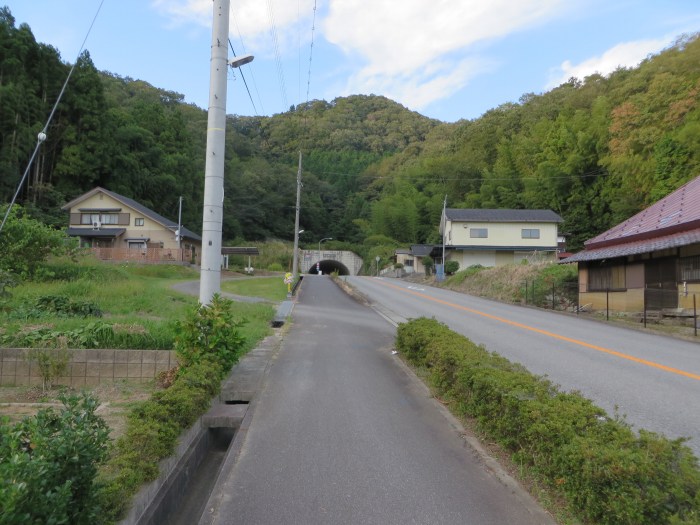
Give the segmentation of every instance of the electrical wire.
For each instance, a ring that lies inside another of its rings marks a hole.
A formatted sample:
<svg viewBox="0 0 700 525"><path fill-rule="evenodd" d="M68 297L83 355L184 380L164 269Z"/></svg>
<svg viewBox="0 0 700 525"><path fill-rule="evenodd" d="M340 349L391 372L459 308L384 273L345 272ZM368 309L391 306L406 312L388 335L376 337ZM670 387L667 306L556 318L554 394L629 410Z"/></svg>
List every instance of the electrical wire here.
<svg viewBox="0 0 700 525"><path fill-rule="evenodd" d="M255 112L256 116L260 116L259 115L249 88L244 75L243 72L242 68L239 68L239 70L247 91ZM233 56L237 57L230 39L228 40Z"/></svg>
<svg viewBox="0 0 700 525"><path fill-rule="evenodd" d="M0 226L0 233L1 233L12 209L28 175L29 171L36 156L42 144L45 140L48 127L63 96L69 81L77 64L86 42L90 34L105 0L101 0L97 10L79 50L75 61L70 70L47 120L37 138L37 143L15 193L10 203Z"/></svg>
<svg viewBox="0 0 700 525"><path fill-rule="evenodd" d="M257 84L254 73L254 68L251 62L249 65L249 69L251 76L252 83L257 96L259 105L260 105L262 114L265 114L264 105L258 89ZM247 53L246 47L241 33L240 28L237 22L237 19L234 15L233 19L239 38L244 53Z"/></svg>
<svg viewBox="0 0 700 525"><path fill-rule="evenodd" d="M313 15L311 33L311 39L309 57L309 64L307 81L306 104L308 106L309 101L311 78L311 74L314 42L315 26L317 7L316 0L314 0Z"/></svg>
<svg viewBox="0 0 700 525"><path fill-rule="evenodd" d="M280 85L281 93L285 108L289 107L285 84L284 75L280 53L279 41L275 21L272 0L267 0L268 8L268 12L270 24L270 30L274 46L276 61L278 78Z"/></svg>

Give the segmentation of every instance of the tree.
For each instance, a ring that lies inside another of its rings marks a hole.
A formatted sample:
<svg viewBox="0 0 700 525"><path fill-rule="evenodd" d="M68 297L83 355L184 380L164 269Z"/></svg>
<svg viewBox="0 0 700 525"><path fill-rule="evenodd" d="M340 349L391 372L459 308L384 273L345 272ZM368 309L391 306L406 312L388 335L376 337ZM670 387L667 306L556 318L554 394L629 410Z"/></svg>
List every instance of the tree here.
<svg viewBox="0 0 700 525"><path fill-rule="evenodd" d="M5 270L24 277L32 277L37 269L51 255L65 254L69 251L69 240L63 232L55 230L32 218L25 216L21 207L14 206L0 235L0 270ZM6 207L0 207L0 213L3 217L6 212Z"/></svg>

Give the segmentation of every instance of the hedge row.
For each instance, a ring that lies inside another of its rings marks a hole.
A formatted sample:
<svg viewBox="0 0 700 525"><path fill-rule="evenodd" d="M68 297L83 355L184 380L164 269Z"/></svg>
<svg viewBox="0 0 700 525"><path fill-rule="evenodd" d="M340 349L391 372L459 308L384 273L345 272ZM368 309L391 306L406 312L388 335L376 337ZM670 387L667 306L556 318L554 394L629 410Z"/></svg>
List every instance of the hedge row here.
<svg viewBox="0 0 700 525"><path fill-rule="evenodd" d="M651 432L641 431L636 435L625 421L609 419L603 410L579 394L561 392L551 382L533 375L522 367L486 350L434 320L421 318L398 326L397 348L412 364L429 369L431 383L441 395L451 400L459 414L476 419L479 428L511 452L517 462L529 465L532 471L567 499L572 509L584 520L603 525L687 525L700 523L700 470L697 459L682 439L670 440Z"/></svg>
<svg viewBox="0 0 700 525"><path fill-rule="evenodd" d="M102 523L112 523L124 515L129 508L133 497L142 485L157 478L159 474L159 461L171 455L181 434L193 424L209 408L211 400L219 393L222 379L241 355L245 341L239 330L242 322L233 318L230 301L216 294L209 305L200 305L193 309L184 321L178 323L175 345L180 365L176 378L170 387L152 394L151 399L136 406L129 414L125 433L116 443L110 458L101 472L99 482L101 486L100 497L103 512L101 516Z"/></svg>
<svg viewBox="0 0 700 525"><path fill-rule="evenodd" d="M100 486L101 519L103 523L112 523L121 517L129 508L132 498L144 483L150 482L159 476L159 461L171 455L182 432L191 426L208 408L212 399L219 391L221 379L221 368L216 362L204 361L190 367L167 389L154 393L151 399L138 405L129 413L125 434L117 440L110 458L102 470L98 482Z"/></svg>

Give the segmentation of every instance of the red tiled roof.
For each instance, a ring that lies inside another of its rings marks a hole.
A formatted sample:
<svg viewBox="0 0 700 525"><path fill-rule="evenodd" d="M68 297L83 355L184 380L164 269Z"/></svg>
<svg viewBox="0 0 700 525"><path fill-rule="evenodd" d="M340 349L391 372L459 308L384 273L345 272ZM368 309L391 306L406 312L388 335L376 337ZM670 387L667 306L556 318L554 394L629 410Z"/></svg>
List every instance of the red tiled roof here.
<svg viewBox="0 0 700 525"><path fill-rule="evenodd" d="M598 260L647 253L654 251L690 245L691 244L700 243L700 227L691 231L673 233L668 235L655 237L650 239L643 239L625 243L604 246L597 248L589 249L588 247L584 250L562 260L561 263L570 263L584 261Z"/></svg>
<svg viewBox="0 0 700 525"><path fill-rule="evenodd" d="M586 250L598 248L604 246L615 246L621 243L627 243L634 240L648 239L696 228L700 222L700 177L697 177L641 212L614 227L584 243Z"/></svg>

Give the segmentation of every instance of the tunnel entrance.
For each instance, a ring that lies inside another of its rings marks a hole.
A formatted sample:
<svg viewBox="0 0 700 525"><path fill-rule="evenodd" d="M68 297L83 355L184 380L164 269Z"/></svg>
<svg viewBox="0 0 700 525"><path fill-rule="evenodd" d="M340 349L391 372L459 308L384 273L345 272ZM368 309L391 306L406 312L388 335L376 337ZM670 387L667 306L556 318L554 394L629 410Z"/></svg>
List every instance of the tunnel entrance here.
<svg viewBox="0 0 700 525"><path fill-rule="evenodd" d="M323 275L328 275L334 272L338 272L339 275L344 276L351 275L348 269L345 265L338 261L332 260L320 260L319 266L321 271ZM308 269L307 273L312 274L317 274L317 267L314 263L311 268Z"/></svg>

